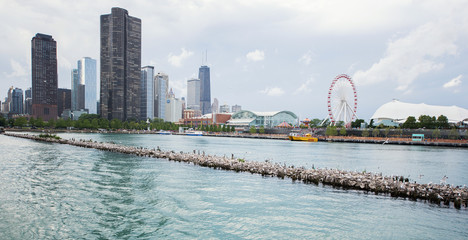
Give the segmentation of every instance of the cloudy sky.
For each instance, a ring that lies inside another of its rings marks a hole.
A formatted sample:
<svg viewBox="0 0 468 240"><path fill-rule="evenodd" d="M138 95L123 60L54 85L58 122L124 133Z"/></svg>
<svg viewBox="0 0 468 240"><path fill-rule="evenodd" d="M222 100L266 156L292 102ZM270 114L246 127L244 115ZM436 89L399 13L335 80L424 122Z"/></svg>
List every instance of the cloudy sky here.
<svg viewBox="0 0 468 240"><path fill-rule="evenodd" d="M25 89L31 87L31 39L37 33L51 34L57 42L59 87L70 88L70 70L76 67L78 59L87 56L99 60L100 15L110 13L112 7L121 7L127 9L130 15L142 19L142 66L151 65L170 76L170 84L177 97L186 96L186 80L192 77L196 77L203 58L203 52L208 51L207 62L211 69L211 96L218 99L220 104L241 105L243 109L258 111L291 110L302 118L325 118L327 114L327 93L332 80L339 74L347 74L352 77L356 85L358 97L358 114L360 118L368 119L380 105L395 99L406 102L440 105L456 105L468 109L468 13L468 1L397 0L387 1L364 0L360 1L336 0L250 0L228 1L202 0L196 1L134 0L130 1L90 0L71 1L49 0L0 0L0 100L4 99L10 86Z"/></svg>

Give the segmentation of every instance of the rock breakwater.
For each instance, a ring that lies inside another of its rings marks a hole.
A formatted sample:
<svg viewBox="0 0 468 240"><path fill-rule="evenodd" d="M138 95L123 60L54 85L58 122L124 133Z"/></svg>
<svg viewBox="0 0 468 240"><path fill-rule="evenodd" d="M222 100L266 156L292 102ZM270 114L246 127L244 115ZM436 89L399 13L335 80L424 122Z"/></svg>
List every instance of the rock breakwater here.
<svg viewBox="0 0 468 240"><path fill-rule="evenodd" d="M357 172L334 169L307 169L303 167L286 166L285 164L273 163L267 160L263 162L247 161L243 159L238 159L231 155L231 157L221 156L212 156L195 150L189 153L170 151L163 151L159 148L153 149L138 147L125 146L112 143L97 142L90 140L62 139L33 135L24 134L4 133L8 136L24 138L39 141L71 145L81 147L134 155L145 157L164 158L173 161L184 162L205 167L240 172L249 172L253 174L283 178L287 177L295 181L301 181L307 183L327 185L344 189L351 189L387 195L394 197L407 198L413 200L421 200L437 204L442 204L460 209L462 206L467 207L468 197L468 188L443 184L422 184L414 182L412 184L408 179L401 176L383 176L381 174L366 172Z"/></svg>

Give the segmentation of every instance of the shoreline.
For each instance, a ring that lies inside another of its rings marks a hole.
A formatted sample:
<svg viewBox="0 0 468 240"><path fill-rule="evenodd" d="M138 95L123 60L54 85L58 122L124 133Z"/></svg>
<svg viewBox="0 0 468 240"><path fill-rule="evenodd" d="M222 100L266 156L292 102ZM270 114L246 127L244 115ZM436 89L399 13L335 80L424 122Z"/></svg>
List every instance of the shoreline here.
<svg viewBox="0 0 468 240"><path fill-rule="evenodd" d="M263 162L247 161L243 159L207 155L199 152L187 153L171 151L162 151L159 149L150 149L139 147L132 147L110 143L94 142L91 140L85 140L45 138L34 135L11 133L3 133L7 136L23 138L37 141L71 145L81 147L146 157L159 158L202 166L222 170L240 172L248 172L265 176L277 177L283 179L286 177L294 181L302 181L306 184L325 185L345 189L349 189L374 193L399 198L414 200L421 200L425 202L438 204L442 203L448 206L452 206L459 210L462 206L468 207L468 187L462 187L443 184L430 184L410 183L408 179L401 176L383 176L377 173L357 172L334 169L307 169L303 167L298 167L282 165L278 163L272 163L267 160Z"/></svg>

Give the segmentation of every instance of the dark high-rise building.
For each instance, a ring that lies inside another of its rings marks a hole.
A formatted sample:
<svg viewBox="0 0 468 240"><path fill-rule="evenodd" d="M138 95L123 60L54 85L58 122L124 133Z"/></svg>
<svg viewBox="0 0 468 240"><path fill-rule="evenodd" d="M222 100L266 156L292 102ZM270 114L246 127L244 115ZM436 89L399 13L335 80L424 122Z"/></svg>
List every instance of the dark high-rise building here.
<svg viewBox="0 0 468 240"><path fill-rule="evenodd" d="M140 96L141 54L141 20L135 17L129 16L127 10L120 8L112 8L111 14L101 15L101 43L100 47L101 69L100 78L101 82L100 95L100 114L103 118L124 120L140 118Z"/></svg>
<svg viewBox="0 0 468 240"><path fill-rule="evenodd" d="M201 66L199 69L199 74L198 78L200 79L200 109L202 113L202 115L206 114L211 113L211 103L210 82L210 68L207 66Z"/></svg>
<svg viewBox="0 0 468 240"><path fill-rule="evenodd" d="M22 89L19 88L15 88L12 93L12 99L10 109L10 113L15 114L23 114L23 93Z"/></svg>
<svg viewBox="0 0 468 240"><path fill-rule="evenodd" d="M57 90L58 86L57 79L57 48L56 41L51 37L53 36L38 33L31 41L32 47L32 114L35 118L39 117L46 121L57 118Z"/></svg>
<svg viewBox="0 0 468 240"><path fill-rule="evenodd" d="M58 115L61 116L64 110L67 109L71 109L71 89L68 89L58 88L58 97L57 101L58 105Z"/></svg>

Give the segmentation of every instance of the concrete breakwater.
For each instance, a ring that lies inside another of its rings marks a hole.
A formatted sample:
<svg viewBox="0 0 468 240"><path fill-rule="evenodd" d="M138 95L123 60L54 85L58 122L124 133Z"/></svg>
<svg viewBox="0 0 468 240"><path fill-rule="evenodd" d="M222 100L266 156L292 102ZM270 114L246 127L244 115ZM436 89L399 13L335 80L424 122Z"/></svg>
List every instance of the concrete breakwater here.
<svg viewBox="0 0 468 240"><path fill-rule="evenodd" d="M393 138L380 139L366 138L354 138L332 137L319 137L319 141L334 142L358 143L363 143L382 144L405 145L411 145L430 146L453 147L461 147L468 148L468 142L455 142L433 141L421 141L401 140L396 140Z"/></svg>
<svg viewBox="0 0 468 240"><path fill-rule="evenodd" d="M163 151L158 148L152 149L119 145L111 143L94 142L90 140L63 139L59 139L51 137L40 137L36 135L5 133L5 135L46 142L64 144L107 151L147 157L160 158L164 158L173 161L191 163L196 165L218 169L240 172L247 172L268 176L283 178L287 177L295 181L301 181L318 185L322 184L344 189L352 189L410 199L413 200L421 200L438 204L442 203L448 206L453 206L456 208L467 207L468 195L468 188L443 184L427 184L411 183L408 179L401 176L383 176L379 174L367 172L357 172L334 169L307 169L303 167L298 167L282 165L280 163L247 161L230 156L212 156L195 150L189 153L170 151Z"/></svg>

